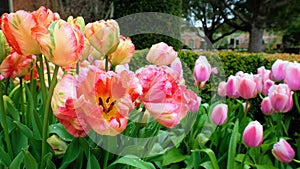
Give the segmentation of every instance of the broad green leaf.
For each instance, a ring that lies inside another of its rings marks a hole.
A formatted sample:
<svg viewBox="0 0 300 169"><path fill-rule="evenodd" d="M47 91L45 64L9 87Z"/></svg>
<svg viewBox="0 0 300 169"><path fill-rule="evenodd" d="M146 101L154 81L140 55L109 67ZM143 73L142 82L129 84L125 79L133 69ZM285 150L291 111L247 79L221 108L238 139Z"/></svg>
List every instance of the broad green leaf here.
<svg viewBox="0 0 300 169"><path fill-rule="evenodd" d="M26 151L25 154L24 162L25 166L25 168L32 169L37 169L38 167L38 165L35 159L31 154L30 152Z"/></svg>
<svg viewBox="0 0 300 169"><path fill-rule="evenodd" d="M74 138L71 134L70 135L67 131L64 126L60 123L58 123L50 125L49 130L50 128L50 133L53 133L58 135L62 140L66 141L70 141L74 140Z"/></svg>
<svg viewBox="0 0 300 169"><path fill-rule="evenodd" d="M11 134L11 140L13 147L12 145L13 151L16 154L23 150L23 149L28 147L28 139L17 127L16 130L14 130Z"/></svg>
<svg viewBox="0 0 300 169"><path fill-rule="evenodd" d="M166 166L170 164L175 163L182 161L186 159L186 156L184 155L182 155L181 151L176 148L174 148L168 151L167 152L164 156L162 164L164 166Z"/></svg>
<svg viewBox="0 0 300 169"><path fill-rule="evenodd" d="M277 168L271 165L255 165L257 169L277 169Z"/></svg>
<svg viewBox="0 0 300 169"><path fill-rule="evenodd" d="M211 161L206 161L202 163L199 165L206 169L213 169L213 167L211 163Z"/></svg>
<svg viewBox="0 0 300 169"><path fill-rule="evenodd" d="M219 169L218 163L216 157L214 153L211 149L205 148L207 149L193 150L191 151L194 152L204 152L209 156L213 169Z"/></svg>
<svg viewBox="0 0 300 169"><path fill-rule="evenodd" d="M238 135L239 134L238 131L239 127L239 123L238 119L235 123L232 133L229 144L228 157L227 164L227 168L234 169L235 169L235 161L236 151Z"/></svg>
<svg viewBox="0 0 300 169"><path fill-rule="evenodd" d="M4 103L4 105L7 112L11 115L13 119L19 121L20 119L20 115L17 109L14 104L14 103L8 96L4 95L3 97L5 105Z"/></svg>
<svg viewBox="0 0 300 169"><path fill-rule="evenodd" d="M96 155L90 154L90 156L88 158L87 167L85 168L90 169L100 169L100 166L98 161L96 157L94 156Z"/></svg>
<svg viewBox="0 0 300 169"><path fill-rule="evenodd" d="M155 167L152 163L141 160L139 157L131 155L127 155L113 162L108 168L109 168L113 169L114 167L113 166L117 164L123 164L135 167L141 169L155 169Z"/></svg>
<svg viewBox="0 0 300 169"><path fill-rule="evenodd" d="M2 147L0 147L0 160L7 166L9 166L11 162L11 159L9 155L4 151Z"/></svg>
<svg viewBox="0 0 300 169"><path fill-rule="evenodd" d="M74 139L69 145L64 156L63 162L62 163L62 167L61 165L60 169L64 169L65 168L71 163L79 156L80 152L80 144L78 140L79 139Z"/></svg>
<svg viewBox="0 0 300 169"><path fill-rule="evenodd" d="M23 134L29 138L32 138L33 136L33 132L25 125L18 121L14 121L14 122L16 126Z"/></svg>
<svg viewBox="0 0 300 169"><path fill-rule="evenodd" d="M23 161L24 157L24 153L21 151L13 160L9 167L9 168L14 169L19 169L21 165L21 164Z"/></svg>
<svg viewBox="0 0 300 169"><path fill-rule="evenodd" d="M235 158L236 161L242 163L243 159L244 161L245 154L238 154ZM252 160L251 160L249 156L247 156L244 162L244 164L245 164L249 165L254 166L254 164Z"/></svg>

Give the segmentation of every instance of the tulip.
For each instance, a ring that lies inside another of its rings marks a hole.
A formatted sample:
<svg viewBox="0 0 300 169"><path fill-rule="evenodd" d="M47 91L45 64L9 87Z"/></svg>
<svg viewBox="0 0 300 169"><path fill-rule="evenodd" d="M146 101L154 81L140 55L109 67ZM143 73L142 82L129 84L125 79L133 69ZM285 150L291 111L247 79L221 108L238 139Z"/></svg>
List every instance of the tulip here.
<svg viewBox="0 0 300 169"><path fill-rule="evenodd" d="M271 69L271 73L270 75L272 80L276 81L280 81L284 79L285 75L285 70L286 66L288 63L288 61L284 61L280 59L277 59L273 64Z"/></svg>
<svg viewBox="0 0 300 169"><path fill-rule="evenodd" d="M269 79L267 79L267 80L263 82L263 88L262 92L264 95L268 95L269 91L269 90L275 83L275 82Z"/></svg>
<svg viewBox="0 0 300 169"><path fill-rule="evenodd" d="M220 125L224 124L227 119L228 110L228 106L225 104L219 104L215 106L212 111L212 119L213 123L217 124L215 125Z"/></svg>
<svg viewBox="0 0 300 169"><path fill-rule="evenodd" d="M25 56L21 55L16 52L13 52L13 53L6 57L3 61L0 66L0 73L6 78L13 77L11 78L19 77L23 77L27 75L32 69L35 64L36 60L36 56L34 55Z"/></svg>
<svg viewBox="0 0 300 169"><path fill-rule="evenodd" d="M262 79L263 82L269 79L270 79L270 75L271 71L266 69L263 65L261 68L260 66L257 70L257 74L260 75L261 75Z"/></svg>
<svg viewBox="0 0 300 169"><path fill-rule="evenodd" d="M177 57L177 52L172 48L174 47L169 46L165 43L163 42L159 42L161 43L154 44L150 49L146 57L146 58L149 62L159 66L162 65L168 65L172 63Z"/></svg>
<svg viewBox="0 0 300 169"><path fill-rule="evenodd" d="M103 57L110 54L116 50L118 46L120 37L120 33L118 23L114 20L111 19L106 21L102 20L91 23L88 23L85 27L85 32L84 30L85 37L89 40L91 45L97 50L100 52Z"/></svg>
<svg viewBox="0 0 300 169"><path fill-rule="evenodd" d="M286 68L285 71L286 77L285 75L284 82L285 83L286 83L292 91L293 90L300 90L300 81L299 83L300 75L300 64L295 62L293 63L289 63Z"/></svg>
<svg viewBox="0 0 300 169"><path fill-rule="evenodd" d="M185 79L184 81L183 74L182 65L181 61L179 57L177 57L170 65L170 67L174 70L181 80L180 79L180 84L185 84Z"/></svg>
<svg viewBox="0 0 300 169"><path fill-rule="evenodd" d="M217 91L218 95L222 96L226 96L226 83L227 82L223 81L218 84L218 88Z"/></svg>
<svg viewBox="0 0 300 169"><path fill-rule="evenodd" d="M154 118L157 122L168 128L172 128L176 125L179 124L181 119L190 111L198 111L200 103L200 99L198 99L196 94L189 90L184 86L180 84L180 75L175 71L171 68L166 66L156 66L153 65L138 69L136 72L136 77L139 79L143 89L143 94L138 99L144 104L146 109Z"/></svg>
<svg viewBox="0 0 300 169"><path fill-rule="evenodd" d="M196 61L194 69L194 73L193 74L196 81L200 81L201 82L206 81L210 78L211 70L211 66L207 60L205 56L200 56Z"/></svg>
<svg viewBox="0 0 300 169"><path fill-rule="evenodd" d="M240 96L237 89L238 85L237 84L237 77L235 76L230 75L227 81L226 86L226 93L228 97L233 98L238 98Z"/></svg>
<svg viewBox="0 0 300 169"><path fill-rule="evenodd" d="M60 138L56 135L54 135L50 136L47 140L48 143L52 148L55 153L55 155L57 155L64 154L66 151L68 147L67 143Z"/></svg>
<svg viewBox="0 0 300 169"><path fill-rule="evenodd" d="M32 27L32 31L36 30L34 29L39 29L39 27L42 27L46 29L51 25L53 21L61 19L58 13L54 13L49 9L48 9L43 6L41 6L38 10L34 11L31 13L33 17L33 18L37 24L33 29Z"/></svg>
<svg viewBox="0 0 300 169"><path fill-rule="evenodd" d="M107 135L114 136L119 134L126 128L129 116L129 114L132 110L134 106L130 96L128 86L126 82L125 76L121 76L114 72L110 71L106 72L97 68L91 65L88 69L81 69L81 70L78 76L77 85L77 95L79 99L78 102L76 111L78 116L85 122L97 133L103 135Z"/></svg>
<svg viewBox="0 0 300 169"><path fill-rule="evenodd" d="M251 121L246 127L243 134L243 140L245 144L249 147L257 147L261 145L263 141L263 126L257 121Z"/></svg>
<svg viewBox="0 0 300 169"><path fill-rule="evenodd" d="M277 143L273 145L272 153L276 159L282 162L287 163L291 162L293 159L295 155L295 153L293 149L287 141L281 138L280 139L278 143L277 141Z"/></svg>
<svg viewBox="0 0 300 169"><path fill-rule="evenodd" d="M49 60L56 65L61 66L65 66L75 64L78 60L81 55L82 51L84 47L84 35L80 32L79 28L73 28L70 24L63 20L57 20L52 23L47 31L41 29L40 31L35 32L36 37L41 47L42 52L47 58Z"/></svg>
<svg viewBox="0 0 300 169"><path fill-rule="evenodd" d="M291 110L293 106L293 99L292 95L293 93L290 89L286 84L281 84L277 85L273 85L269 90L269 94L268 94L272 105L274 108L276 112L283 112L283 113L287 112Z"/></svg>
<svg viewBox="0 0 300 169"><path fill-rule="evenodd" d="M2 61L11 53L9 45L2 31L0 29L0 65Z"/></svg>
<svg viewBox="0 0 300 169"><path fill-rule="evenodd" d="M67 131L75 137L82 137L86 136L90 129L90 127L84 121L80 120L77 116L76 110L78 106L78 102L76 88L76 78L68 74L63 77L63 79L58 82L54 90L51 103L53 113L56 117L60 123L62 123L65 127Z"/></svg>
<svg viewBox="0 0 300 169"><path fill-rule="evenodd" d="M242 98L247 99L251 98L256 97L257 93L257 84L254 79L252 74L251 76L248 74L243 77L237 76L237 89L239 94Z"/></svg>
<svg viewBox="0 0 300 169"><path fill-rule="evenodd" d="M125 64L129 63L134 53L135 49L135 47L130 38L126 38L122 36L120 38L120 42L117 48L114 52L109 55L109 60L112 65L116 65Z"/></svg>
<svg viewBox="0 0 300 169"><path fill-rule="evenodd" d="M261 105L261 109L263 113L263 114L268 115L272 115L275 111L272 105L269 97L265 97L262 101Z"/></svg>
<svg viewBox="0 0 300 169"><path fill-rule="evenodd" d="M3 32L8 42L13 49L21 55L27 56L29 55L36 54L40 54L41 52L40 47L37 41L33 37L31 34L31 29L35 27L37 24L34 19L31 13L22 10L16 11L18 12L8 14L6 13L3 14L1 20L2 18L1 27Z"/></svg>

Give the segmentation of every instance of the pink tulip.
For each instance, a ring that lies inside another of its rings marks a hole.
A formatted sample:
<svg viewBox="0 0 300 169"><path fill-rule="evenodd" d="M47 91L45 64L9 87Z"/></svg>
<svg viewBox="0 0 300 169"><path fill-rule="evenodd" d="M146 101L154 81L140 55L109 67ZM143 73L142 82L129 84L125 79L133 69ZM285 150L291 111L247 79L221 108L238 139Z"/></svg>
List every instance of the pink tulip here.
<svg viewBox="0 0 300 169"><path fill-rule="evenodd" d="M116 50L118 46L120 37L119 25L118 24L115 20L109 19L111 20L103 21L105 20L96 21L92 23L88 23L85 27L85 33L84 31L85 36L90 42L90 43L95 49L101 53L102 57L103 57L110 54Z"/></svg>
<svg viewBox="0 0 300 169"><path fill-rule="evenodd" d="M194 73L193 74L196 81L204 82L205 81L209 80L211 73L212 69L211 66L207 60L205 56L200 56L196 61L194 69Z"/></svg>
<svg viewBox="0 0 300 169"><path fill-rule="evenodd" d="M277 85L273 85L269 90L269 94L268 94L272 105L274 108L276 112L283 112L283 113L287 112L291 110L293 106L293 99L292 95L293 93L290 89L286 84L281 84Z"/></svg>
<svg viewBox="0 0 300 169"><path fill-rule="evenodd" d="M75 137L82 137L86 136L90 129L90 127L83 121L78 118L77 115L76 111L78 102L76 90L76 79L72 76L67 74L63 78L63 79L58 82L54 90L51 104L52 108L54 114L58 120L60 122L64 125L67 131Z"/></svg>
<svg viewBox="0 0 300 169"><path fill-rule="evenodd" d="M271 71L264 68L266 67L263 66L257 69L257 74L260 75L261 75L262 79L262 81L266 81L266 80L270 79L270 75Z"/></svg>
<svg viewBox="0 0 300 169"><path fill-rule="evenodd" d="M295 153L293 149L287 141L281 138L280 139L278 143L277 141L277 143L273 145L272 153L276 159L282 162L287 163L291 162L293 159L295 155Z"/></svg>
<svg viewBox="0 0 300 169"><path fill-rule="evenodd" d="M170 65L170 66L173 70L177 72L177 73L180 77L182 85L183 84L184 84L183 74L182 65L180 58L177 57Z"/></svg>
<svg viewBox="0 0 300 169"><path fill-rule="evenodd" d="M246 113L249 112L251 107L250 102L246 103L248 102L243 102L242 104L244 112Z"/></svg>
<svg viewBox="0 0 300 169"><path fill-rule="evenodd" d="M261 105L261 109L263 113L263 114L268 115L272 115L275 111L272 105L269 97L265 97L262 101Z"/></svg>
<svg viewBox="0 0 300 169"><path fill-rule="evenodd" d="M226 96L226 85L227 85L225 81L221 81L223 82L220 82L218 86L218 90L217 91L220 96Z"/></svg>
<svg viewBox="0 0 300 169"><path fill-rule="evenodd" d="M33 18L37 24L33 29L32 27L32 31L37 28L38 30L39 28L37 27L44 27L46 30L51 25L53 21L61 19L58 13L54 13L49 9L48 9L43 6L41 6L38 10L34 11L31 13L33 17Z"/></svg>
<svg viewBox="0 0 300 169"><path fill-rule="evenodd" d="M149 62L159 66L164 65L168 65L172 63L177 57L177 52L172 48L174 47L169 46L165 43L163 42L159 42L161 43L154 44L150 49L146 57L146 58Z"/></svg>
<svg viewBox="0 0 300 169"><path fill-rule="evenodd" d="M180 123L180 120L185 117L188 111L198 111L199 105L200 104L196 94L189 90L184 86L180 84L180 75L175 71L169 67L165 66L158 67L158 66L151 65L141 69L137 70L136 74L141 84L143 89L143 93L139 100L144 104L147 111L161 124L169 128L171 128Z"/></svg>
<svg viewBox="0 0 300 169"><path fill-rule="evenodd" d="M40 47L38 44L37 40L32 37L31 32L32 34L31 29L35 27L37 24L32 14L28 12L22 10L16 11L18 12L8 14L4 13L1 18L1 28L8 42L13 48L13 49L21 55L27 56L29 55L36 54L40 54L41 52Z"/></svg>
<svg viewBox="0 0 300 169"><path fill-rule="evenodd" d="M284 83L286 83L292 91L293 90L300 90L300 81L299 83L300 75L300 64L295 62L293 63L288 63L286 69L285 68L285 73L286 75L284 79Z"/></svg>
<svg viewBox="0 0 300 169"><path fill-rule="evenodd" d="M227 119L228 110L228 106L225 104L219 104L215 106L212 111L212 115L211 115L213 123L217 124L215 125L220 125L224 124Z"/></svg>
<svg viewBox="0 0 300 169"><path fill-rule="evenodd" d="M246 127L243 134L243 140L245 144L249 147L257 147L261 145L263 141L263 126L257 121L251 121Z"/></svg>
<svg viewBox="0 0 300 169"><path fill-rule="evenodd" d="M271 70L271 74L270 75L271 79L275 81L279 81L283 80L285 76L285 72L286 66L288 63L288 61L284 61L280 59L277 59L272 66Z"/></svg>
<svg viewBox="0 0 300 169"><path fill-rule="evenodd" d="M0 74L2 74L4 78L13 77L11 78L19 77L23 77L25 76L31 71L35 64L36 60L36 56L34 55L25 56L21 55L16 52L13 52L13 53L6 57L3 61L0 66Z"/></svg>
<svg viewBox="0 0 300 169"><path fill-rule="evenodd" d="M126 38L122 36L120 36L120 42L117 48L114 52L109 55L109 60L112 65L128 64L130 61L134 53L135 49L135 47L130 38Z"/></svg>
<svg viewBox="0 0 300 169"><path fill-rule="evenodd" d="M267 80L263 82L263 88L262 92L264 95L268 95L269 91L269 90L275 83L275 82L269 79L267 79Z"/></svg>
<svg viewBox="0 0 300 169"><path fill-rule="evenodd" d="M38 41L41 47L42 52L47 58L49 60L53 63L59 66L65 66L74 64L78 61L84 47L84 37L79 28L80 27L73 27L67 22L63 20L57 20L50 25L48 30L46 30L42 27L38 27L41 29L36 29L34 34Z"/></svg>
<svg viewBox="0 0 300 169"><path fill-rule="evenodd" d="M242 98L247 99L256 97L258 91L257 90L257 84L254 79L253 75L247 74L246 73L244 77L237 76L237 89L239 94Z"/></svg>
<svg viewBox="0 0 300 169"><path fill-rule="evenodd" d="M226 93L228 97L233 98L238 98L240 96L237 87L238 89L237 78L238 77L230 75L227 81L226 86Z"/></svg>

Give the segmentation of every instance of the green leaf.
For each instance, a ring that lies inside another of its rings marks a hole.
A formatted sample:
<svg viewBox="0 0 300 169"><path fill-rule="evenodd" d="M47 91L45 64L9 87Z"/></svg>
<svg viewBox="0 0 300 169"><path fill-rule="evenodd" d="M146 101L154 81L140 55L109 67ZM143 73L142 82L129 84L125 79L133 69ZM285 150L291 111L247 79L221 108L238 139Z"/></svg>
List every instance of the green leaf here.
<svg viewBox="0 0 300 169"><path fill-rule="evenodd" d="M74 139L69 145L64 156L63 162L62 163L62 167L61 165L60 169L64 169L65 168L71 163L79 156L80 152L80 144L78 139Z"/></svg>
<svg viewBox="0 0 300 169"><path fill-rule="evenodd" d="M25 168L32 169L37 169L38 167L38 165L35 159L28 150L27 152L26 150L25 155L24 161L25 167Z"/></svg>
<svg viewBox="0 0 300 169"><path fill-rule="evenodd" d="M90 154L90 156L88 158L87 167L85 168L90 169L100 169L100 167L99 162L98 162L96 157L94 156L96 155Z"/></svg>
<svg viewBox="0 0 300 169"><path fill-rule="evenodd" d="M9 155L7 155L9 154L5 152L1 146L0 148L0 160L6 165L4 166L9 166L11 162L11 159Z"/></svg>
<svg viewBox="0 0 300 169"><path fill-rule="evenodd" d="M127 155L117 160L111 164L108 168L114 168L113 166L117 164L123 164L128 165L141 169L155 169L155 167L152 163L148 162L146 162L140 159L139 157L131 155Z"/></svg>
<svg viewBox="0 0 300 169"><path fill-rule="evenodd" d="M14 103L8 96L4 95L3 98L4 99L6 112L8 112L14 120L15 120L19 121L20 119L20 115L17 109L14 104Z"/></svg>
<svg viewBox="0 0 300 169"><path fill-rule="evenodd" d="M257 169L277 169L277 168L271 165L255 165Z"/></svg>
<svg viewBox="0 0 300 169"><path fill-rule="evenodd" d="M239 123L238 119L235 123L232 133L230 140L229 145L228 155L227 168L234 169L235 167L235 161L236 151L238 135L239 134L238 131L239 127Z"/></svg>
<svg viewBox="0 0 300 169"><path fill-rule="evenodd" d="M50 128L50 133L53 133L58 135L62 140L66 141L70 141L74 140L74 138L71 134L70 135L67 131L64 126L60 123L58 123L50 125L49 130Z"/></svg>
<svg viewBox="0 0 300 169"><path fill-rule="evenodd" d="M204 152L209 156L212 166L213 169L219 169L218 163L215 155L213 151L212 150L207 148L208 149L193 150L191 151L194 152Z"/></svg>
<svg viewBox="0 0 300 169"><path fill-rule="evenodd" d="M24 158L24 153L21 151L13 160L9 167L9 168L14 169L19 169Z"/></svg>
<svg viewBox="0 0 300 169"><path fill-rule="evenodd" d="M23 134L29 138L32 138L33 136L33 132L25 125L18 121L14 121L14 122L16 126Z"/></svg>
<svg viewBox="0 0 300 169"><path fill-rule="evenodd" d="M182 155L181 151L176 148L172 148L174 149L169 150L164 156L162 164L164 166L174 163L176 163L182 161L186 159L186 156L184 155Z"/></svg>

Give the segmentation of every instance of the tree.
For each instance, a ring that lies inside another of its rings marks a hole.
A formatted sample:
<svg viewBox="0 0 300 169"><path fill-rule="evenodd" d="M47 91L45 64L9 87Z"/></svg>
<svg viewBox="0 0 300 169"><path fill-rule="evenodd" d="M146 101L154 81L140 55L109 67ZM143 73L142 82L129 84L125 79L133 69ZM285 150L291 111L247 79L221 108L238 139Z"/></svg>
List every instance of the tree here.
<svg viewBox="0 0 300 169"><path fill-rule="evenodd" d="M205 36L202 36L200 32L198 32L198 35L203 38L206 42L207 46L207 49L213 49L212 45L221 39L237 31L237 28L233 28L227 25L224 21L224 17L222 14L222 8L221 8L216 5L213 4L216 3L211 0L204 0L200 1L196 0L184 0L183 4L185 4L183 7L184 15L194 27L195 29L195 23L194 25L195 20L200 21L202 26L201 27L203 31Z"/></svg>
<svg viewBox="0 0 300 169"><path fill-rule="evenodd" d="M236 29L249 32L250 36L248 51L251 52L261 52L263 49L262 45L263 41L263 34L266 28L270 28L274 25L276 18L274 12L283 10L289 7L289 3L294 2L299 0L243 0L239 1L235 0L222 0L222 2L218 1L213 1L214 5L215 5L222 9L222 14L224 18L224 22ZM284 19L289 20L288 16L291 11L286 9Z"/></svg>

